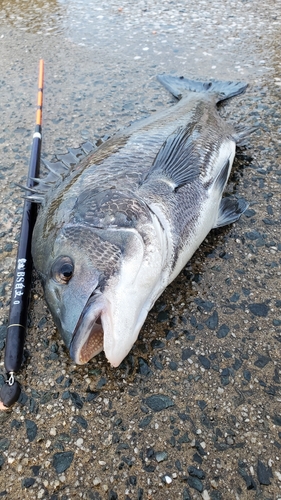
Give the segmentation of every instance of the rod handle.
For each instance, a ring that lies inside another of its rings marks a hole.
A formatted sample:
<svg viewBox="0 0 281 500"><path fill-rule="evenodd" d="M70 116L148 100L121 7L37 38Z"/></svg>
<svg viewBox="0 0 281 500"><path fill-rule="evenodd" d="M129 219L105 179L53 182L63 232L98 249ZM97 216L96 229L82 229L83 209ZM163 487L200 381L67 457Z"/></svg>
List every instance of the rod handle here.
<svg viewBox="0 0 281 500"><path fill-rule="evenodd" d="M20 369L22 363L25 338L25 327L19 324L13 325L13 324L8 327L7 331L5 353L5 368L6 372L18 372Z"/></svg>

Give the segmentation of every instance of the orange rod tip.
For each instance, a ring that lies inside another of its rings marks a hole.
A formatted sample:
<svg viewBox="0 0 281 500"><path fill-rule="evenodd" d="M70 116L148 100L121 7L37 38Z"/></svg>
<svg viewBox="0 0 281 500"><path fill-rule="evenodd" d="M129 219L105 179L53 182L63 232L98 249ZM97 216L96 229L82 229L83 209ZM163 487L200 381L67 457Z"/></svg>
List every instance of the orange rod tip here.
<svg viewBox="0 0 281 500"><path fill-rule="evenodd" d="M39 75L38 88L41 89L43 88L44 69L44 60L42 59L40 59L39 64Z"/></svg>
<svg viewBox="0 0 281 500"><path fill-rule="evenodd" d="M40 58L39 65L39 74L38 85L37 106L36 121L36 125L40 125L41 127L42 121L42 117L43 97L43 88L44 68L44 60Z"/></svg>

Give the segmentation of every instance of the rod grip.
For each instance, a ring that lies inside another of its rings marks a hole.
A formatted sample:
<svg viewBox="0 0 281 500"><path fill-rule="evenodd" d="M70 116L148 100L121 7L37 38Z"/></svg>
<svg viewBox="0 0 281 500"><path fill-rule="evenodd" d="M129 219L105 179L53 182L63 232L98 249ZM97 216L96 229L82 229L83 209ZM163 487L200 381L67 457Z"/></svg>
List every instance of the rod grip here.
<svg viewBox="0 0 281 500"><path fill-rule="evenodd" d="M22 363L25 338L25 328L21 325L10 325L7 330L6 342L5 351L5 357L4 361L5 367L6 372L15 372L19 371Z"/></svg>

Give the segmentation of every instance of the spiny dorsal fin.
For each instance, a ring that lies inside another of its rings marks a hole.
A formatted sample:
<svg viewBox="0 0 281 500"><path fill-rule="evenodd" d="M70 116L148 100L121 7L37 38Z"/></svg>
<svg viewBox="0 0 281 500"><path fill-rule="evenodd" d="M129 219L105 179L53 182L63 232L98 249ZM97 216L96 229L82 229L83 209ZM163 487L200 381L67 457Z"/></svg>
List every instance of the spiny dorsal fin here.
<svg viewBox="0 0 281 500"><path fill-rule="evenodd" d="M84 143L78 148L69 148L68 153L62 154L57 154L56 157L57 161L50 163L45 161L52 169L57 171L59 168L61 173L69 170L73 166L80 162L85 156L96 149L96 146L88 141Z"/></svg>
<svg viewBox="0 0 281 500"><path fill-rule="evenodd" d="M70 170L69 169L65 164L60 161L51 162L47 160L43 159L42 162L49 171L50 172L55 176L58 178L62 178L60 174L64 174L68 172Z"/></svg>
<svg viewBox="0 0 281 500"><path fill-rule="evenodd" d="M84 157L86 153L85 152L82 148L82 146L78 147L80 148L69 148L69 153L70 153L79 161ZM91 147L90 152L93 149L93 145L90 143L88 144L91 144Z"/></svg>
<svg viewBox="0 0 281 500"><path fill-rule="evenodd" d="M43 204L44 199L44 195L36 194L35 193L24 197L25 200L38 204Z"/></svg>
<svg viewBox="0 0 281 500"><path fill-rule="evenodd" d="M90 152L95 150L96 148L97 147L90 142L88 141L86 142L81 145L81 149L84 151L85 155L89 154Z"/></svg>
<svg viewBox="0 0 281 500"><path fill-rule="evenodd" d="M16 186L20 188L29 193L37 194L42 195L44 195L44 191L41 190L43 189L36 189L40 186L31 187L20 185L22 184L15 183ZM29 197L28 195L27 198Z"/></svg>
<svg viewBox="0 0 281 500"><path fill-rule="evenodd" d="M66 167L70 168L74 165L75 165L79 162L81 158L79 158L71 153L72 152L69 152L65 154L57 154L56 157L58 160L66 165ZM84 154L83 157L85 156Z"/></svg>
<svg viewBox="0 0 281 500"><path fill-rule="evenodd" d="M30 179L37 184L30 188L26 186L19 186L29 193L24 199L37 203L43 203L45 194L51 189L53 188L67 176L72 166L74 166L82 159L97 147L88 141L87 141L78 148L70 148L66 154L62 155L63 154L56 155L57 161L51 162L42 158L42 162L49 171L47 175L43 178L36 178Z"/></svg>

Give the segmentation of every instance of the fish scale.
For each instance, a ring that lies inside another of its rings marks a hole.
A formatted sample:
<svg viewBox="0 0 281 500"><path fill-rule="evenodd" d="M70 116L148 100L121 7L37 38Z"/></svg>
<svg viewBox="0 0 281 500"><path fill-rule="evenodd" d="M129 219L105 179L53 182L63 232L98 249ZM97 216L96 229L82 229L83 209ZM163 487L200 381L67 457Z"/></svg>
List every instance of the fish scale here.
<svg viewBox="0 0 281 500"><path fill-rule="evenodd" d="M76 223L77 221L82 221L94 227L98 227L102 228L107 227L129 227L133 226L135 221L143 215L147 217L148 209L144 203L137 199L133 199L121 192L109 190L102 191L98 193L93 193L90 189L83 193L83 197L78 198L73 210Z"/></svg>
<svg viewBox="0 0 281 500"><path fill-rule="evenodd" d="M38 189L29 197L42 201L34 231L32 248L34 264L40 275L48 304L56 324L75 362L82 365L103 349L108 360L113 366L118 366L131 349L154 302L185 265L211 229L235 222L247 208L246 202L230 198L221 199L229 176L235 154L236 141L245 136L245 130L237 132L219 116L217 106L219 102L239 94L245 90L246 85L238 82L202 82L163 75L158 79L180 101L176 105L139 121L119 132L96 148L77 149L71 149L66 156L58 156L58 173L54 164L49 165L50 175L44 180L38 180Z"/></svg>

